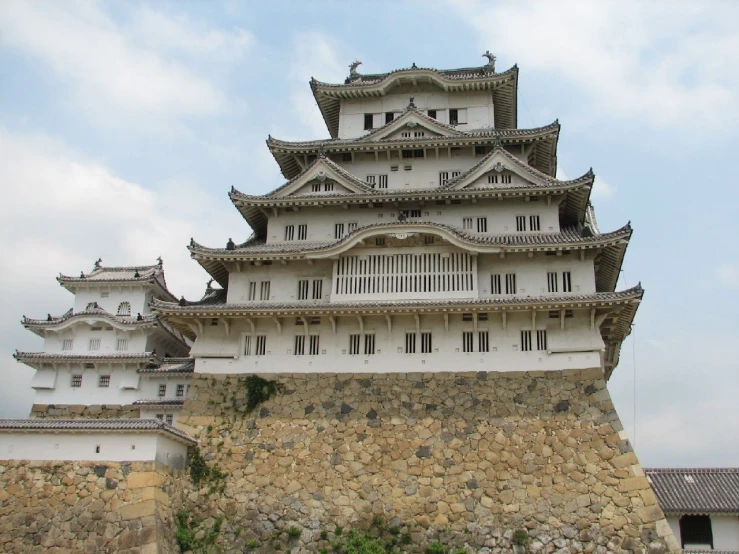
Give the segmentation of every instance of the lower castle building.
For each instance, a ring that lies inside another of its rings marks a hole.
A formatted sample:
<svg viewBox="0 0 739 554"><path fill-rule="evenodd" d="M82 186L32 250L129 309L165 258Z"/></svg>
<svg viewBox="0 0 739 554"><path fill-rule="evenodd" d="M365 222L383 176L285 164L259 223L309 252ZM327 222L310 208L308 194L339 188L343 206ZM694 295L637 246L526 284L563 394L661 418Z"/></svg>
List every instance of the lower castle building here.
<svg viewBox="0 0 739 554"><path fill-rule="evenodd" d="M252 231L250 237L213 248L190 240L190 254L212 277L201 300L178 299L166 287L162 265L111 268L98 261L91 272L59 277L60 284L75 294L74 308L61 316L23 320L23 325L45 339L42 353L17 352L16 359L35 368L33 419L0 422L0 479L17 484L0 493L0 545L8 552L175 552L184 527L230 552L292 548L321 552L342 539L338 528L390 529L405 550L422 551L434 541L480 554L511 552L676 552L681 548L616 414L607 386L644 293L640 286L617 291L618 277L632 231L630 224L602 233L590 200L594 172L570 181L556 180L558 122L534 129L517 128L518 67L496 72L495 57L486 52L486 65L448 70L412 67L381 74L360 74L352 63L346 83L310 83L331 138L293 143L269 137L267 144L287 181L272 192L258 197L232 189L229 197ZM192 457L186 474L185 452Z"/></svg>

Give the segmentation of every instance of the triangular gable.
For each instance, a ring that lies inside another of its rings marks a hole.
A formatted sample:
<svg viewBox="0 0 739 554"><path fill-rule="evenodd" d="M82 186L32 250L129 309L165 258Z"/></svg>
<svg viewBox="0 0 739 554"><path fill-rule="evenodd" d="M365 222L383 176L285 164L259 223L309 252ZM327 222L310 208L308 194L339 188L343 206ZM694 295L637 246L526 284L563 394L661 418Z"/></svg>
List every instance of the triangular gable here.
<svg viewBox="0 0 739 554"><path fill-rule="evenodd" d="M401 138L427 138L437 136L449 137L458 136L463 136L464 133L425 115L415 108L409 108L398 117L372 132L356 140L356 142L372 142L382 140ZM425 132L426 137L414 137L412 133ZM402 132L411 132L411 137L402 137Z"/></svg>
<svg viewBox="0 0 739 554"><path fill-rule="evenodd" d="M545 186L551 182L551 178L532 168L499 146L469 170L448 183L446 187L452 190L459 190L467 188L506 188L532 186Z"/></svg>
<svg viewBox="0 0 739 554"><path fill-rule="evenodd" d="M327 158L320 157L294 178L266 196L279 198L291 196L316 194L327 195L372 193L371 187L357 178L351 175Z"/></svg>

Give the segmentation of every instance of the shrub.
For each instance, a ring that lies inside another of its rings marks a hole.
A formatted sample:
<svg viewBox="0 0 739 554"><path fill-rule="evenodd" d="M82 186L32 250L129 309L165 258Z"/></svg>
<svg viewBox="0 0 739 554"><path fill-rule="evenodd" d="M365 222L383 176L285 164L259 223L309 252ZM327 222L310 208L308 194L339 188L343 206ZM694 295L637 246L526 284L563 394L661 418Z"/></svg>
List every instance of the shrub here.
<svg viewBox="0 0 739 554"><path fill-rule="evenodd" d="M426 554L449 554L449 548L444 545L440 541L436 540L428 544L425 551Z"/></svg>
<svg viewBox="0 0 739 554"><path fill-rule="evenodd" d="M286 531L287 536L292 539L296 539L300 537L302 532L301 529L295 526L290 526Z"/></svg>

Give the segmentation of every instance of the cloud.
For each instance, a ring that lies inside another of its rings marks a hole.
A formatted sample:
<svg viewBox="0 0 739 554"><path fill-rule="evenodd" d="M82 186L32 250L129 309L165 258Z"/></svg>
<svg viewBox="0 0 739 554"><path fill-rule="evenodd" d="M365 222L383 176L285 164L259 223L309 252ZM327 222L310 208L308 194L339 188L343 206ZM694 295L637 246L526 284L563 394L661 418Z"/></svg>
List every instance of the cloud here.
<svg viewBox="0 0 739 554"><path fill-rule="evenodd" d="M619 118L623 116L643 119L657 126L683 126L688 122L698 122L704 127L732 129L739 115L739 76L734 69L739 61L739 38L731 22L739 18L739 5L731 2L694 4L667 2L630 2L627 9L621 1L586 2L579 0L488 3L461 0L454 3L463 17L477 33L481 49L497 45L500 57L515 58L526 70L539 72L547 79L560 80L584 95L601 117Z"/></svg>
<svg viewBox="0 0 739 554"><path fill-rule="evenodd" d="M715 273L718 280L721 285L727 288L732 288L739 289L739 265L726 263L716 268Z"/></svg>
<svg viewBox="0 0 739 554"><path fill-rule="evenodd" d="M0 2L0 39L5 45L21 49L52 68L56 74L73 87L77 106L97 122L126 126L139 125L147 128L183 117L210 116L226 112L229 102L220 89L202 75L197 74L184 64L163 55L157 49L182 50L207 56L217 54L220 58L242 55L251 41L251 36L243 30L219 31L208 28L204 23L182 18L171 18L147 8L139 9L128 26L116 22L100 9L96 3L71 0L67 2Z"/></svg>
<svg viewBox="0 0 739 554"><path fill-rule="evenodd" d="M291 98L294 109L301 122L301 126L297 131L299 136L291 137L279 137L296 140L305 140L323 137L328 138L328 132L320 111L316 103L309 85L312 76L321 81L333 83L342 83L348 74L348 69L337 58L336 52L345 52L346 48L340 46L335 39L321 32L315 31L308 31L295 34L292 43L292 64L289 72L289 76L293 90Z"/></svg>
<svg viewBox="0 0 739 554"><path fill-rule="evenodd" d="M34 350L41 349L40 341L18 324L21 314L40 317L49 312L60 314L72 305L71 295L56 285L54 278L60 272L75 274L81 270L89 271L94 260L101 256L108 265L127 265L153 263L157 256L163 256L169 286L174 293L199 298L208 276L189 256L186 244L196 231L198 240L207 244L224 244L230 230L246 226L236 211L220 194L217 199L187 182L163 183L158 193L114 175L101 163L86 159L60 142L41 133L25 134L12 133L0 127L0 180L3 184L3 201L0 205L0 273L3 277L0 299L5 317L0 320L0 358L13 376L2 394L8 400L0 404L0 416L24 416L28 413L30 397L28 380L32 374L9 357L16 348Z"/></svg>

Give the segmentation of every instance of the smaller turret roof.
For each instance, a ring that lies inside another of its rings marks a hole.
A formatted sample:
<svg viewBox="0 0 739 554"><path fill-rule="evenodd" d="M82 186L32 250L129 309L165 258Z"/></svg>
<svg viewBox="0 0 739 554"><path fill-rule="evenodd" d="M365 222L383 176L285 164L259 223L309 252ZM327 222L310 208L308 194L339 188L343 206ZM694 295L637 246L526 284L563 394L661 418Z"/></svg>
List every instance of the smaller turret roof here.
<svg viewBox="0 0 739 554"><path fill-rule="evenodd" d="M71 276L60 274L57 279L61 286L73 292L78 287L121 285L128 285L138 283L153 285L158 296L166 298L176 298L168 289L164 274L162 258L158 258L158 264L142 266L102 266L102 259L98 259L95 263L92 271L88 273L81 272L79 276Z"/></svg>

